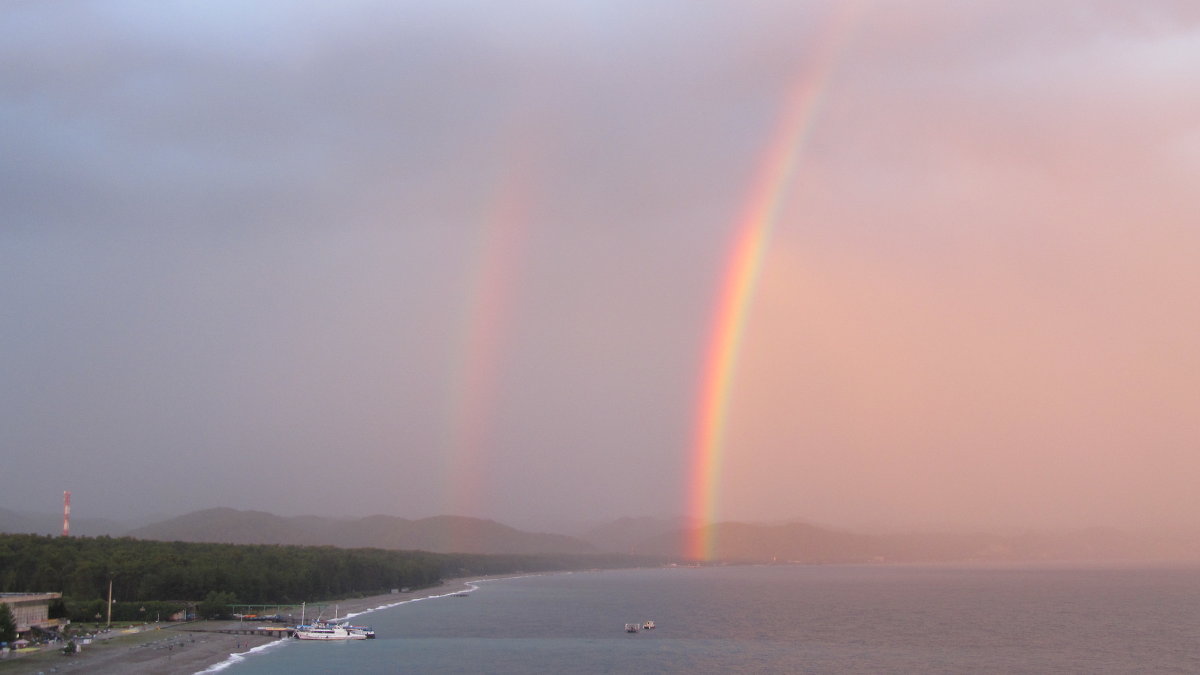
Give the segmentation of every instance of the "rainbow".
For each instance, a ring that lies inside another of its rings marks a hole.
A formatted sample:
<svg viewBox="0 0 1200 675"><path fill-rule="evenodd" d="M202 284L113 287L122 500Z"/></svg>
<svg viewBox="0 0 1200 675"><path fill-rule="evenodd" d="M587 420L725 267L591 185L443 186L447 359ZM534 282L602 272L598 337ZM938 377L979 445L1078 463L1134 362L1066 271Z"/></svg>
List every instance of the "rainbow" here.
<svg viewBox="0 0 1200 675"><path fill-rule="evenodd" d="M848 39L859 12L856 3L837 4L787 100L755 176L742 216L737 221L734 238L719 291L703 365L690 458L691 469L685 511L695 522L684 544L687 557L704 561L713 557L717 541L713 526L719 515L719 479L724 459L730 400L748 317L757 284L779 212L795 176L801 152L813 126L833 68Z"/></svg>
<svg viewBox="0 0 1200 675"><path fill-rule="evenodd" d="M447 487L445 513L480 517L486 511L484 502L486 477L489 471L487 445L494 426L496 391L502 374L499 367L508 336L506 317L510 315L533 205L532 184L535 178L527 167L517 162L497 181L487 209L481 220L466 290L464 320L454 360L455 369L450 378L452 386L448 425L449 435L443 455L444 483Z"/></svg>

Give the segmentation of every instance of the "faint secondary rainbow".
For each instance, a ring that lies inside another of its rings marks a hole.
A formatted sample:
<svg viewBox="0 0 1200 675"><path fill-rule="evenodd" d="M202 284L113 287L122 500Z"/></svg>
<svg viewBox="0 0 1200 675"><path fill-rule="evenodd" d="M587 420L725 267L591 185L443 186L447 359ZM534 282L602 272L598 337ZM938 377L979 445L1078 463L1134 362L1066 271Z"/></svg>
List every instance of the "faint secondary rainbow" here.
<svg viewBox="0 0 1200 675"><path fill-rule="evenodd" d="M508 328L507 318L511 316L514 294L526 241L534 178L527 167L518 162L506 163L506 172L497 181L481 221L470 271L464 306L464 321L455 355L446 447L443 454L446 513L479 517L485 513L486 477L490 471L488 440L494 435L495 409Z"/></svg>
<svg viewBox="0 0 1200 675"><path fill-rule="evenodd" d="M803 148L811 130L836 61L847 42L859 12L856 3L836 3L804 65L794 89L790 92L755 176L742 216L738 219L719 292L703 366L690 459L691 470L687 490L686 512L696 523L684 545L688 558L712 559L717 541L713 527L719 515L719 480L725 456L730 401L746 326L756 287L780 209L792 184Z"/></svg>

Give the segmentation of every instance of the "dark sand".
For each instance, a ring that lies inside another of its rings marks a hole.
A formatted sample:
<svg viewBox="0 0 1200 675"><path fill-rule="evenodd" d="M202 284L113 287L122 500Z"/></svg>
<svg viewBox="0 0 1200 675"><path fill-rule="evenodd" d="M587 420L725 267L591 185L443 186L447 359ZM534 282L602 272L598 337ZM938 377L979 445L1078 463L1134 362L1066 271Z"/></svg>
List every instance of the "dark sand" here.
<svg viewBox="0 0 1200 675"><path fill-rule="evenodd" d="M0 675L34 675L38 673L82 673L104 675L142 674L147 675L168 675L197 673L225 660L235 653L243 653L261 645L276 641L271 637L227 634L217 631L258 626L231 621L203 621L177 624L149 624L137 633L114 629L107 639L95 641L74 656L65 656L57 649L19 656L11 654L5 659L0 659ZM466 590L469 580L448 580L444 585L407 593L336 600L338 612L342 616L400 602ZM334 602L328 602L326 611L330 610Z"/></svg>

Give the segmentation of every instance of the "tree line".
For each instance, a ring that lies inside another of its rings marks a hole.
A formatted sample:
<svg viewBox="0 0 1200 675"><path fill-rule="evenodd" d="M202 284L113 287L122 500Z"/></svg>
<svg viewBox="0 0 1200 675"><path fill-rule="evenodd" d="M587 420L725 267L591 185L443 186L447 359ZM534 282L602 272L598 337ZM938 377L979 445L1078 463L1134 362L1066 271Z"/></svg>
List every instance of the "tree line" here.
<svg viewBox="0 0 1200 675"><path fill-rule="evenodd" d="M92 621L100 606L105 606L110 582L114 601L114 620L127 621L145 619L185 603L202 602L208 610L228 603L287 604L387 593L390 589L431 587L447 577L605 567L626 567L659 561L620 555L573 555L545 556L452 554L360 548L345 549L328 546L246 545L154 541L105 537L64 537L0 533L0 592L62 592L64 601L51 608L54 613L78 621Z"/></svg>

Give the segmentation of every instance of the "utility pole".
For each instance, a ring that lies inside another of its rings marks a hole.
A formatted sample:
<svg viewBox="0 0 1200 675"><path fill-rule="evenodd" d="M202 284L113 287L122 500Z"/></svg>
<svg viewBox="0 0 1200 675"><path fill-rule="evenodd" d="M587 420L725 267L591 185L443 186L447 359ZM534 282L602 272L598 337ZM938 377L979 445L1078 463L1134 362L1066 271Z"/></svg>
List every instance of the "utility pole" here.
<svg viewBox="0 0 1200 675"><path fill-rule="evenodd" d="M112 596L113 579L110 576L108 591L107 621L107 626L111 628L112 601L113 603Z"/></svg>

